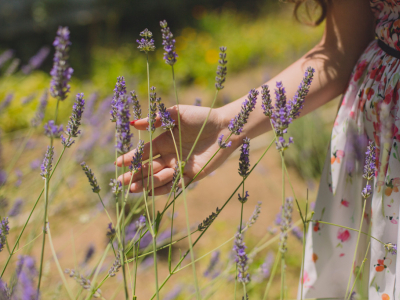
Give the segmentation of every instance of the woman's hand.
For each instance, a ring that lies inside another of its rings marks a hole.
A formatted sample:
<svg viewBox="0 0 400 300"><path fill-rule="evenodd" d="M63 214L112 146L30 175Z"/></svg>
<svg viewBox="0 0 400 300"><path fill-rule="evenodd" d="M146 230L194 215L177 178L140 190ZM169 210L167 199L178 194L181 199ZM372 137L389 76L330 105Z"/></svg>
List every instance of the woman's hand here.
<svg viewBox="0 0 400 300"><path fill-rule="evenodd" d="M224 133L224 138L228 137L230 133L227 128L229 121L225 120L219 109L213 109L198 141L189 159L184 168L184 181L186 185L204 166L218 149L219 147L217 140L220 135ZM160 155L161 156L153 160L154 178L154 195L168 194L171 189L174 170L177 163L177 158L175 146L170 131L165 131L153 140L152 146L153 152L153 157ZM209 112L210 108L184 105L179 105L180 116L183 160L185 161ZM200 180L220 166L235 149L239 144L234 139L232 147L221 149L218 153L196 178L196 180ZM147 189L147 177L150 172L148 163L142 165L142 170L134 174L130 191L134 193L138 193L143 191L143 186ZM178 151L180 151L179 140L178 117L178 111L176 106L168 109L176 125L172 130ZM123 160L126 167L130 165L135 149L117 159L117 165L122 166ZM134 127L139 130L146 130L148 125L147 118L135 121ZM132 173L128 172L118 178L125 185L129 184ZM149 159L150 149L150 143L146 143L144 147L143 157L143 161ZM155 126L160 127L161 123L158 117ZM142 171L143 173L143 183L142 180Z"/></svg>

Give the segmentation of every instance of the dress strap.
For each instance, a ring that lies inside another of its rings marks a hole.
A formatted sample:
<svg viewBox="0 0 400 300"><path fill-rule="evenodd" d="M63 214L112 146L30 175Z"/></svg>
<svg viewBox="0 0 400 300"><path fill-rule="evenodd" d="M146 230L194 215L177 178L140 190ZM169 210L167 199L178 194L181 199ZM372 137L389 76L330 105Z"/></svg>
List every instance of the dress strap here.
<svg viewBox="0 0 400 300"><path fill-rule="evenodd" d="M389 55L397 58L400 59L400 51L397 50L389 46L382 41L383 40L378 40L378 45L385 53Z"/></svg>

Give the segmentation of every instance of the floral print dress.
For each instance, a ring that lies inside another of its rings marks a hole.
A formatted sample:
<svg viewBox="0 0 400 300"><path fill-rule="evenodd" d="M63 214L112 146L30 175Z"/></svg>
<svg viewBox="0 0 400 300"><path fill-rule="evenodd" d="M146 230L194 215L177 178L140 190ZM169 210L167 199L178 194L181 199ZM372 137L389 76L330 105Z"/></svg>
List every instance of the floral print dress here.
<svg viewBox="0 0 400 300"><path fill-rule="evenodd" d="M338 224L346 228L315 222L311 223L307 234L303 294L304 298L334 298L343 299L347 289L349 277L351 273L350 290L354 283L356 293L352 299L391 300L400 298L400 257L387 249L382 243L400 244L399 218L400 210L400 113L399 109L400 81L400 0L370 0L371 7L376 19L376 40L370 43L360 58L354 69L336 118L315 206L314 220ZM374 182L370 182L373 188L372 196L367 199L365 213L362 215L364 201L360 194L367 182L362 176L365 154L368 141L376 142L376 161L377 169ZM358 233L347 228L358 228L363 217L362 231L368 234L361 234L354 264L353 257L356 247Z"/></svg>

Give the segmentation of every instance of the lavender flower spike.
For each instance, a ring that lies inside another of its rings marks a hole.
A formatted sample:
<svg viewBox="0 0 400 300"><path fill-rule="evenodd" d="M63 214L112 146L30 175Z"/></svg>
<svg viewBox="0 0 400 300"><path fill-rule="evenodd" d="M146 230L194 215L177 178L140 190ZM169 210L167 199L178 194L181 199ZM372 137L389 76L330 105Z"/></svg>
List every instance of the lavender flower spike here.
<svg viewBox="0 0 400 300"><path fill-rule="evenodd" d="M312 67L308 67L304 75L304 77L301 83L298 88L297 92L293 98L289 103L290 109L289 114L292 119L294 119L300 115L300 111L303 107L304 102L305 98L309 91L313 78L315 71Z"/></svg>
<svg viewBox="0 0 400 300"><path fill-rule="evenodd" d="M261 208L262 202L260 201L259 200L249 220L246 225L247 228L250 228L257 220L261 212Z"/></svg>
<svg viewBox="0 0 400 300"><path fill-rule="evenodd" d="M131 97L130 101L132 102L133 106L133 116L134 120L137 120L142 118L142 116L141 107L139 102L137 98L136 92L135 91L131 91L130 93Z"/></svg>
<svg viewBox="0 0 400 300"><path fill-rule="evenodd" d="M159 113L158 113L161 120L161 125L163 129L168 130L172 129L175 125L174 121L171 117L170 112L168 112L164 104L163 103L159 103L158 106Z"/></svg>
<svg viewBox="0 0 400 300"><path fill-rule="evenodd" d="M262 85L262 93L261 91L262 97L262 108L264 112L264 115L268 117L271 117L273 112L273 107L271 103L271 98L269 89L268 85Z"/></svg>
<svg viewBox="0 0 400 300"><path fill-rule="evenodd" d="M0 104L0 111L2 111L7 108L10 104L13 98L14 98L14 94L11 93L10 92Z"/></svg>
<svg viewBox="0 0 400 300"><path fill-rule="evenodd" d="M149 124L147 130L150 131L154 132L155 130L155 125L156 118L157 104L160 103L161 99L156 97L156 91L155 93L156 88L155 87L151 87L150 90L151 90L150 95L150 109L147 120Z"/></svg>
<svg viewBox="0 0 400 300"><path fill-rule="evenodd" d="M242 197L239 192L238 197L239 202L243 204L247 202L249 195L248 191L246 191L243 197Z"/></svg>
<svg viewBox="0 0 400 300"><path fill-rule="evenodd" d="M113 264L108 273L110 277L114 277L121 267L121 263L120 252L118 251L116 258Z"/></svg>
<svg viewBox="0 0 400 300"><path fill-rule="evenodd" d="M162 44L164 46L164 50L166 51L164 54L164 58L163 58L166 63L172 66L176 63L176 58L179 56L176 54L175 47L175 39L173 39L173 35L170 30L166 21L164 20L165 21L160 21L160 23L163 41Z"/></svg>
<svg viewBox="0 0 400 300"><path fill-rule="evenodd" d="M215 251L211 254L211 258L208 266L206 270L203 275L205 276L203 277L207 277L211 275L215 272L215 269L218 264L220 260L220 251L218 250L216 251Z"/></svg>
<svg viewBox="0 0 400 300"><path fill-rule="evenodd" d="M303 241L303 232L299 227L295 226L293 227L291 232L294 237L299 241L302 243Z"/></svg>
<svg viewBox="0 0 400 300"><path fill-rule="evenodd" d="M122 186L121 182L115 179L111 179L110 182L111 189L113 193L115 196L116 197L118 196L121 191L122 193Z"/></svg>
<svg viewBox="0 0 400 300"><path fill-rule="evenodd" d="M39 105L36 111L35 117L31 119L31 126L33 127L37 127L42 121L44 117L45 110L47 106L48 102L48 92L46 88L40 100Z"/></svg>
<svg viewBox="0 0 400 300"><path fill-rule="evenodd" d="M286 200L283 209L283 217L280 225L281 229L280 244L280 251L284 254L287 250L287 240L288 236L287 232L290 227L291 222L292 218L293 203L293 199L291 198L286 198Z"/></svg>
<svg viewBox="0 0 400 300"><path fill-rule="evenodd" d="M225 82L227 73L227 69L226 64L227 66L226 54L226 50L227 48L222 46L221 48L220 46L219 60L219 64L217 68L217 72L216 81L215 85L217 90L220 90L224 88L224 87L222 84Z"/></svg>
<svg viewBox="0 0 400 300"><path fill-rule="evenodd" d="M141 40L139 40L135 41L139 44L138 49L147 53L150 51L154 51L155 50L154 41L152 38L151 40L152 34L153 33L146 28L140 34L141 38L142 36Z"/></svg>
<svg viewBox="0 0 400 300"><path fill-rule="evenodd" d="M48 46L44 46L33 56L30 59L28 65L23 66L21 69L23 73L27 75L28 74L32 71L38 68L42 65L43 62L47 57L50 52L50 48Z"/></svg>
<svg viewBox="0 0 400 300"><path fill-rule="evenodd" d="M76 95L76 99L74 104L73 107L71 116L69 121L68 122L67 128L66 132L67 138L64 138L64 136L61 136L63 146L69 147L75 142L70 140L73 137L77 137L80 133L79 127L81 124L81 120L85 105L84 94L82 93Z"/></svg>
<svg viewBox="0 0 400 300"><path fill-rule="evenodd" d="M59 126L55 125L55 124L54 120L50 120L49 122L44 125L45 135L49 137L50 138L59 138L61 135L63 131L63 126L61 125Z"/></svg>
<svg viewBox="0 0 400 300"><path fill-rule="evenodd" d="M8 213L9 218L10 217L14 217L20 214L22 206L23 206L24 202L21 198L17 198L19 199L16 199L13 205Z"/></svg>
<svg viewBox="0 0 400 300"><path fill-rule="evenodd" d="M133 134L130 133L130 114L129 110L130 98L125 96L121 96L117 99L116 110L117 115L116 128L116 148L118 152L123 153L128 153L132 145L131 140Z"/></svg>
<svg viewBox="0 0 400 300"><path fill-rule="evenodd" d="M277 89L275 91L276 100L275 105L275 109L272 114L271 119L277 139L276 144L276 148L280 151L287 149L289 145L292 141L290 138L288 144L283 137L284 134L287 133L287 129L289 125L292 121L292 119L289 114L289 108L287 104L286 92L284 86L283 88L282 82L277 82L276 85Z"/></svg>
<svg viewBox="0 0 400 300"><path fill-rule="evenodd" d="M227 143L224 141L223 140L224 135L222 134L218 139L218 145L223 149L224 149L231 146L232 144L232 142L230 141Z"/></svg>
<svg viewBox="0 0 400 300"><path fill-rule="evenodd" d="M69 275L70 278L74 278L75 279L77 283L81 285L83 289L90 290L94 289L93 288L90 280L84 277L77 271L73 269L65 269L65 271L64 272ZM95 290L97 291L92 291L94 292L93 297L96 298L100 298L101 296L101 290L99 289Z"/></svg>
<svg viewBox="0 0 400 300"><path fill-rule="evenodd" d="M132 173L135 173L139 171L142 166L142 158L144 147L144 142L143 140L139 140L136 150L132 158L132 160L131 164L129 168Z"/></svg>
<svg viewBox="0 0 400 300"><path fill-rule="evenodd" d="M69 40L69 35L70 33L67 27L58 27L57 35L53 44L55 48L55 54L53 60L53 67L50 73L52 77L50 91L52 96L60 100L63 100L67 98L67 95L70 89L69 81L70 81L73 70L69 65L68 62L69 55L68 54L71 43Z"/></svg>
<svg viewBox="0 0 400 300"><path fill-rule="evenodd" d="M54 152L54 147L52 147L48 146L45 156L45 157L41 166L41 171L42 171L40 175L41 175L43 179L45 179L49 177L52 169L52 164Z"/></svg>
<svg viewBox="0 0 400 300"><path fill-rule="evenodd" d="M9 233L8 218L3 218L3 219L0 224L0 253L4 248L4 247L6 244L7 240L7 236Z"/></svg>
<svg viewBox="0 0 400 300"><path fill-rule="evenodd" d="M101 189L94 174L90 168L89 168L85 162L83 162L79 165L81 165L82 169L85 173L88 179L90 184L92 187L92 191L95 193L99 193Z"/></svg>
<svg viewBox="0 0 400 300"><path fill-rule="evenodd" d="M122 96L126 95L126 87L125 80L123 76L119 76L118 78L117 76L117 82L116 82L114 90L114 94L111 103L111 109L110 113L111 115L111 119L109 119L113 122L116 122L117 114L117 110L116 106L118 98Z"/></svg>
<svg viewBox="0 0 400 300"><path fill-rule="evenodd" d="M259 93L256 89L251 89L249 93L247 98L242 104L241 110L238 115L233 118L228 126L228 128L233 134L238 135L242 132L244 124L245 125L246 124L251 111L255 108L257 97Z"/></svg>
<svg viewBox="0 0 400 300"><path fill-rule="evenodd" d="M248 175L250 166L249 155L250 139L246 137L247 138L243 139L243 143L240 150L241 152L239 160L239 170L238 168L239 174L240 176L245 177Z"/></svg>
<svg viewBox="0 0 400 300"><path fill-rule="evenodd" d="M141 215L138 219L135 224L136 226L136 230L139 231L143 229L146 225L146 217L143 215Z"/></svg>
<svg viewBox="0 0 400 300"><path fill-rule="evenodd" d="M392 255L396 255L397 253L397 244L390 243L386 243L384 246L385 250L389 251Z"/></svg>
<svg viewBox="0 0 400 300"><path fill-rule="evenodd" d="M244 242L243 241L242 234L238 233L236 233L235 237L234 246L234 250L236 253L236 258L235 260L237 264L238 270L238 272L237 281L245 284L249 282L250 282L250 274L246 271L248 271L248 257L245 251L246 247Z"/></svg>
<svg viewBox="0 0 400 300"><path fill-rule="evenodd" d="M370 180L375 176L376 165L375 164L376 160L375 155L375 143L371 141L370 141L366 152L366 156L364 168L363 178Z"/></svg>

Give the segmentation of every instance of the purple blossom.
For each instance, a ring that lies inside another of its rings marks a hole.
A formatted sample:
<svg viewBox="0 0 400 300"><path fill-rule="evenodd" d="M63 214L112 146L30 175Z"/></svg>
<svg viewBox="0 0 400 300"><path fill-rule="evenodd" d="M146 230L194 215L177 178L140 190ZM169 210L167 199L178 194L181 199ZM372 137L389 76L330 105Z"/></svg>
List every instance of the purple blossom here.
<svg viewBox="0 0 400 300"><path fill-rule="evenodd" d="M274 222L276 226L280 226L282 222L282 208L281 206L279 213L277 213L275 218Z"/></svg>
<svg viewBox="0 0 400 300"><path fill-rule="evenodd" d="M68 122L65 134L67 135L66 139L62 134L61 139L62 139L62 143L65 147L69 147L75 142L71 140L71 138L76 137L82 132L78 129L81 124L81 120L85 105L84 94L82 93L76 95L76 99L72 109L72 113Z"/></svg>
<svg viewBox="0 0 400 300"><path fill-rule="evenodd" d="M236 232L234 244L234 248L233 248L236 254L236 258L235 260L237 264L238 270L238 272L237 281L245 284L249 282L250 282L250 274L246 271L248 271L248 257L245 251L246 247L244 241L243 243L242 234Z"/></svg>
<svg viewBox="0 0 400 300"><path fill-rule="evenodd" d="M19 199L16 199L13 205L8 213L9 218L10 217L14 217L20 214L24 201L21 198L17 198Z"/></svg>
<svg viewBox="0 0 400 300"><path fill-rule="evenodd" d="M69 82L73 73L73 69L69 67L68 60L69 54L68 54L71 43L69 40L70 31L69 33L68 27L62 27L60 26L57 31L57 35L52 45L55 47L55 52L53 60L53 67L50 73L52 77L50 88L50 92L53 97L62 100L66 99L70 88Z"/></svg>
<svg viewBox="0 0 400 300"><path fill-rule="evenodd" d="M131 99L130 99L133 105L133 119L136 120L141 119L142 117L141 107L139 102L137 98L136 92L135 91L131 91L130 93L131 97Z"/></svg>
<svg viewBox="0 0 400 300"><path fill-rule="evenodd" d="M20 186L22 182L22 178L23 174L21 171L22 170L17 169L16 171L15 169L15 175L16 173L17 180L14 185L17 187L19 187Z"/></svg>
<svg viewBox="0 0 400 300"><path fill-rule="evenodd" d="M194 104L194 106L202 106L202 102L200 98L196 98Z"/></svg>
<svg viewBox="0 0 400 300"><path fill-rule="evenodd" d="M396 255L397 253L397 244L389 243L388 243L384 245L385 250L389 251L389 253L393 254L391 255Z"/></svg>
<svg viewBox="0 0 400 300"><path fill-rule="evenodd" d="M290 227L291 222L292 218L293 203L293 199L291 198L286 198L285 205L284 203L283 209L283 213L282 220L280 224L281 229L280 244L280 251L284 254L287 250L287 240L288 236L287 232Z"/></svg>
<svg viewBox="0 0 400 300"><path fill-rule="evenodd" d="M111 109L110 113L111 115L111 119L109 119L113 122L116 122L117 120L117 103L119 98L125 96L126 94L126 87L125 80L123 76L119 76L121 77L117 77L117 81L114 89L114 93L113 97L111 101Z"/></svg>
<svg viewBox="0 0 400 300"><path fill-rule="evenodd" d="M249 158L250 139L246 137L246 138L243 139L243 143L240 150L241 151L239 159L239 170L238 168L239 174L240 176L245 177L249 174L250 163Z"/></svg>
<svg viewBox="0 0 400 300"><path fill-rule="evenodd" d="M255 108L257 97L259 93L256 89L251 89L249 93L247 98L242 104L241 110L238 115L233 118L228 126L228 128L233 134L238 135L242 132L244 124L245 125L246 124L251 111Z"/></svg>
<svg viewBox="0 0 400 300"><path fill-rule="evenodd" d="M108 272L108 273L110 277L114 277L121 267L121 260L120 251L117 251L116 259L115 260L112 266Z"/></svg>
<svg viewBox="0 0 400 300"><path fill-rule="evenodd" d="M131 141L133 134L130 133L130 113L129 111L130 100L126 95L118 97L116 105L116 143L115 147L119 153L125 153L129 152L132 146Z"/></svg>
<svg viewBox="0 0 400 300"><path fill-rule="evenodd" d="M218 139L218 145L223 149L224 149L231 146L232 144L232 142L230 141L227 143L224 141L223 140L224 135L222 134Z"/></svg>
<svg viewBox="0 0 400 300"><path fill-rule="evenodd" d="M10 104L13 99L14 95L13 93L9 93L0 104L0 111L4 111Z"/></svg>
<svg viewBox="0 0 400 300"><path fill-rule="evenodd" d="M292 100L288 102L289 108L290 106L289 113L290 117L293 119L297 118L300 114L300 110L303 109L303 106L305 98L309 91L313 78L315 70L311 67L308 67L304 75L304 77L298 88L298 89L295 95Z"/></svg>
<svg viewBox="0 0 400 300"><path fill-rule="evenodd" d="M17 283L13 290L13 298L17 299L36 300L38 296L37 295L37 291L34 282L37 275L37 271L35 267L35 262L33 258L29 256L19 256L17 263L17 272L16 270L17 278Z"/></svg>
<svg viewBox="0 0 400 300"><path fill-rule="evenodd" d="M179 191L179 181L180 183L179 174L180 174L179 169L179 162L176 162L176 164L174 168L174 173L173 173L171 189L174 188L174 191L175 193ZM175 184L175 189L174 187Z"/></svg>
<svg viewBox="0 0 400 300"><path fill-rule="evenodd" d="M370 141L367 148L365 161L363 177L368 180L371 180L375 175L376 168L375 161L376 163L375 152L375 143L371 141Z"/></svg>
<svg viewBox="0 0 400 300"><path fill-rule="evenodd" d="M363 189L361 194L364 199L368 198L371 194L372 190L371 185L367 184Z"/></svg>
<svg viewBox="0 0 400 300"><path fill-rule="evenodd" d="M85 119L89 121L91 124L91 120L93 116L94 111L94 107L99 97L99 96L98 92L95 92L91 94L86 102L85 115L86 118Z"/></svg>
<svg viewBox="0 0 400 300"><path fill-rule="evenodd" d="M45 179L48 178L52 169L52 164L54 152L54 147L52 147L48 146L43 162L41 166L41 170L42 172L40 174L44 180Z"/></svg>
<svg viewBox="0 0 400 300"><path fill-rule="evenodd" d="M136 150L132 158L131 164L129 167L130 171L134 173L138 172L142 166L142 158L144 147L144 142L143 140L139 140Z"/></svg>
<svg viewBox="0 0 400 300"><path fill-rule="evenodd" d="M17 69L20 64L20 59L16 58L14 59L13 59L11 63L7 69L6 70L4 74L5 76L9 76L15 73Z"/></svg>
<svg viewBox="0 0 400 300"><path fill-rule="evenodd" d="M6 183L7 179L7 173L3 170L0 169L0 186L4 185Z"/></svg>
<svg viewBox="0 0 400 300"><path fill-rule="evenodd" d="M165 21L160 21L162 36L163 41L162 44L164 46L164 50L166 51L164 54L164 58L163 58L166 63L172 66L174 65L178 56L176 53L175 48L175 39L173 39L173 35L170 30L166 21L164 20Z"/></svg>
<svg viewBox="0 0 400 300"><path fill-rule="evenodd" d="M262 97L262 108L266 117L271 117L273 112L274 107L272 106L270 93L268 85L262 85L262 93L261 91Z"/></svg>
<svg viewBox="0 0 400 300"><path fill-rule="evenodd" d="M7 50L0 54L0 69L4 64L5 63L14 56L14 51L10 49Z"/></svg>
<svg viewBox="0 0 400 300"><path fill-rule="evenodd" d="M21 69L23 73L27 75L28 74L33 70L34 70L38 68L42 65L43 62L47 57L50 52L50 48L48 46L44 46L33 56L30 59L27 65L23 66L22 67Z"/></svg>
<svg viewBox="0 0 400 300"><path fill-rule="evenodd" d="M156 91L155 93L156 88L155 87L151 87L150 90L151 90L150 95L150 110L148 116L147 121L149 124L147 130L153 132L155 131L155 125L156 118L157 104L160 103L161 99L156 97Z"/></svg>
<svg viewBox="0 0 400 300"><path fill-rule="evenodd" d="M85 257L83 263L86 264L90 261L93 256L95 252L95 248L94 244L90 244L86 252Z"/></svg>
<svg viewBox="0 0 400 300"><path fill-rule="evenodd" d="M49 122L44 125L45 135L50 138L59 138L61 135L63 131L63 127L62 125L56 126L54 120L50 120Z"/></svg>
<svg viewBox="0 0 400 300"><path fill-rule="evenodd" d="M249 195L248 191L247 190L243 196L241 196L239 192L238 197L239 202L243 204L247 202Z"/></svg>
<svg viewBox="0 0 400 300"><path fill-rule="evenodd" d="M122 186L121 182L115 179L111 179L110 182L111 189L113 193L115 196L116 198L122 191Z"/></svg>
<svg viewBox="0 0 400 300"><path fill-rule="evenodd" d="M143 215L141 215L135 223L136 229L138 231L142 230L146 225L146 217Z"/></svg>
<svg viewBox="0 0 400 300"><path fill-rule="evenodd" d="M83 276L77 271L73 269L67 269L63 272L67 274L68 274L70 278L74 278L78 284L80 284L83 289L89 290L93 290L93 288L91 284L91 281ZM101 291L102 290L98 289L94 292L93 297L94 298L100 298L101 296Z"/></svg>
<svg viewBox="0 0 400 300"><path fill-rule="evenodd" d="M302 231L299 227L295 226L294 226L291 231L291 233L298 241L303 242L303 229Z"/></svg>
<svg viewBox="0 0 400 300"><path fill-rule="evenodd" d="M282 82L277 82L276 85L277 89L275 91L276 102L275 103L275 109L271 116L271 121L273 125L275 133L277 137L276 146L278 150L283 151L290 145L290 140L288 144L282 136L287 133L287 129L289 125L292 121L292 119L289 115L289 109L287 105L287 101L285 88L283 87Z"/></svg>
<svg viewBox="0 0 400 300"><path fill-rule="evenodd" d="M170 112L168 111L163 103L159 103L158 106L159 113L158 111L158 113L161 120L161 125L163 129L167 130L171 130L175 125L174 121L171 117Z"/></svg>
<svg viewBox="0 0 400 300"><path fill-rule="evenodd" d="M33 101L35 99L36 95L37 94L33 93L21 99L21 103L22 105L26 105Z"/></svg>
<svg viewBox="0 0 400 300"><path fill-rule="evenodd" d="M34 170L38 168L39 168L41 163L39 159L34 159L36 160L33 160L30 164L31 169Z"/></svg>
<svg viewBox="0 0 400 300"><path fill-rule="evenodd" d="M138 49L147 53L150 51L154 51L155 50L154 41L155 40L151 39L152 35L152 31L151 33L147 28L140 33L141 39L136 41L139 44Z"/></svg>
<svg viewBox="0 0 400 300"><path fill-rule="evenodd" d="M226 53L226 47L223 46L218 49L220 49L218 65L216 74L217 74L216 78L216 82L215 85L217 90L220 90L224 88L224 87L222 84L225 82L227 73L227 69L226 64L227 66Z"/></svg>
<svg viewBox="0 0 400 300"><path fill-rule="evenodd" d="M85 162L83 162L79 165L81 165L82 169L85 173L88 179L90 184L92 187L92 191L95 193L99 193L101 189L94 174L90 168L89 168Z"/></svg>
<svg viewBox="0 0 400 300"><path fill-rule="evenodd" d="M209 264L205 272L203 273L204 277L209 277L210 275L213 279L217 274L218 276L218 271L215 275L216 272L216 270L215 270L220 261L220 251L217 250L212 253L211 256Z"/></svg>
<svg viewBox="0 0 400 300"><path fill-rule="evenodd" d="M4 217L0 224L0 252L3 250L7 242L7 236L9 233L9 229L10 229L8 225L9 224L8 219L8 217L5 218Z"/></svg>
<svg viewBox="0 0 400 300"><path fill-rule="evenodd" d="M32 127L36 127L40 125L44 117L45 110L47 106L48 102L48 92L46 88L41 98L34 118L32 118L31 123Z"/></svg>
<svg viewBox="0 0 400 300"><path fill-rule="evenodd" d="M273 264L274 260L274 256L272 252L270 250L266 256L266 257L263 263L260 267L259 270L259 274L256 278L257 283L258 282L262 282L264 280L268 279L270 276L271 268Z"/></svg>
<svg viewBox="0 0 400 300"><path fill-rule="evenodd" d="M262 202L260 201L258 201L252 214L246 225L247 228L249 228L254 225L258 218L261 212L261 208Z"/></svg>

